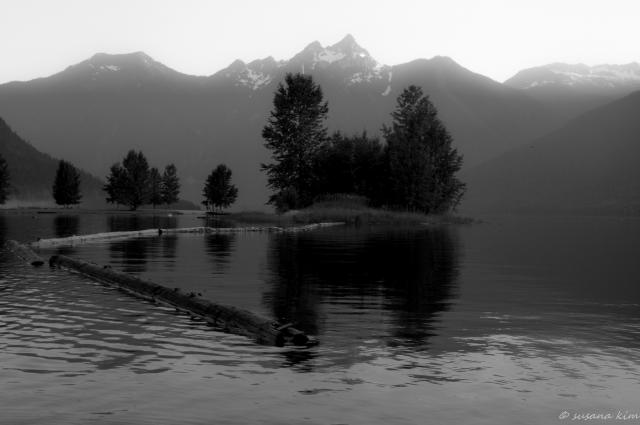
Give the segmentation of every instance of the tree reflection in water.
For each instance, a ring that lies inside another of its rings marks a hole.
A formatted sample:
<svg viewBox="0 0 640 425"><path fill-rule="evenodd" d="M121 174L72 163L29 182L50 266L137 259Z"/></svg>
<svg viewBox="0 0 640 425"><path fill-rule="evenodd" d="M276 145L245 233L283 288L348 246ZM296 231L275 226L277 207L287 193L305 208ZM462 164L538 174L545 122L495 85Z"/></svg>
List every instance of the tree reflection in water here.
<svg viewBox="0 0 640 425"><path fill-rule="evenodd" d="M112 264L120 266L122 271L137 274L147 271L147 261L159 258L164 258L163 264L168 268L174 267L174 262L165 260L176 258L177 235L164 235L160 237L147 237L135 238L119 241L115 241L109 244L109 250ZM111 231L128 231L158 228L173 228L177 226L177 220L176 216L133 214L118 214L107 216L107 228Z"/></svg>
<svg viewBox="0 0 640 425"><path fill-rule="evenodd" d="M383 337L391 345L425 345L429 337L435 333L434 326L438 313L446 310L453 300L458 272L459 244L455 229L446 227L415 229L354 229L330 230L297 234L273 234L268 251L268 262L271 290L263 295L263 300L279 319L293 322L304 331L317 335L338 333L337 338L349 341Z"/></svg>
<svg viewBox="0 0 640 425"><path fill-rule="evenodd" d="M177 216L159 215L131 214L115 214L107 216L107 227L111 232L120 231L126 231L141 230L157 228L173 228L177 227L178 220Z"/></svg>
<svg viewBox="0 0 640 425"><path fill-rule="evenodd" d="M223 273L228 269L232 253L235 249L236 237L238 236L234 233L213 233L204 235L205 241L205 249L207 254L210 255L213 261L215 273Z"/></svg>
<svg viewBox="0 0 640 425"><path fill-rule="evenodd" d="M80 234L79 233L79 215L70 215L62 214L60 215L56 215L54 219L54 232L57 238L61 238Z"/></svg>
<svg viewBox="0 0 640 425"><path fill-rule="evenodd" d="M111 259L111 264L121 267L121 271L129 273L138 274L145 272L147 269L147 259L151 245L155 242L157 243L157 237L141 237L139 238L134 238L118 241L111 242L109 245L109 252Z"/></svg>
<svg viewBox="0 0 640 425"><path fill-rule="evenodd" d="M62 214L55 216L53 226L54 224L54 233L57 238L62 238L77 235L79 234L80 220L79 215L70 215ZM71 246L64 246L56 248L56 253L69 256L75 253L76 249Z"/></svg>
<svg viewBox="0 0 640 425"><path fill-rule="evenodd" d="M4 244L7 239L8 230L6 222L6 219L2 213L0 213L0 248Z"/></svg>

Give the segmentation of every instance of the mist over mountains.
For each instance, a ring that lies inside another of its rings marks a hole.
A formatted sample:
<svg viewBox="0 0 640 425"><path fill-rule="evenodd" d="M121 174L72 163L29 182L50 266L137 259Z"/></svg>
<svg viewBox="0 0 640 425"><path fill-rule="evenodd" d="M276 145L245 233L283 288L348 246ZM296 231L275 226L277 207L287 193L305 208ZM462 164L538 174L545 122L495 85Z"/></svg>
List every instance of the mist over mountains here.
<svg viewBox="0 0 640 425"><path fill-rule="evenodd" d="M640 73L638 64L587 69L556 64L522 71L503 84L469 70L447 57L435 57L392 66L379 64L351 35L326 48L316 41L288 60L278 61L270 57L249 62L235 61L226 68L208 77L186 75L167 67L141 52L117 55L99 53L52 76L25 82L14 82L0 85L0 114L15 131L40 151L65 159L97 176L105 177L111 164L121 160L129 149L141 149L153 164L161 167L170 162L176 163L183 187L180 197L199 202L206 175L219 163L226 163L234 172L233 180L239 189L238 209L264 208L268 194L265 175L259 171L260 163L270 160L260 134L272 107L274 91L287 72L305 72L320 84L329 103L328 129L351 133L365 130L371 135L380 135L381 126L389 121L398 94L410 84L421 86L436 106L465 160L464 173L471 191L479 174L472 172L474 168L551 133L579 115L640 89Z"/></svg>
<svg viewBox="0 0 640 425"><path fill-rule="evenodd" d="M473 183L468 192L465 207L472 211L527 213L609 213L637 215L640 211L640 90L623 98L590 111L570 121L557 130L489 161L471 170L464 177Z"/></svg>

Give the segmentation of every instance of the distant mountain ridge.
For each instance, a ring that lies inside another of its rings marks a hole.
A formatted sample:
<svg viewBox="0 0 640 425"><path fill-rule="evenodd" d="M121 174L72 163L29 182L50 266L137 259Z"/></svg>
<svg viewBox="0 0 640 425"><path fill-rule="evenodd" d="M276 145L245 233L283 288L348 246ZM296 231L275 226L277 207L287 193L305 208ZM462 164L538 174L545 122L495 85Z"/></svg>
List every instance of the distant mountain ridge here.
<svg viewBox="0 0 640 425"><path fill-rule="evenodd" d="M99 176L106 176L109 166L122 158L129 149L142 149L151 163L159 166L175 162L183 184L182 196L198 204L206 175L219 163L225 163L234 171L234 181L240 190L237 208L263 208L268 195L265 176L260 171L260 164L269 160L269 153L264 147L261 132L272 108L273 94L287 72L305 72L321 85L330 108L328 126L330 131L359 132L366 130L370 135L379 136L382 125L388 123L398 95L410 84L420 85L434 103L465 159L465 168L470 168L545 134L584 110L585 105L596 107L611 100L608 96L589 97L587 102L572 98L567 107L560 100L537 96L532 91L510 86L472 72L447 57L438 56L392 66L380 64L349 35L327 48L315 41L288 60L277 61L271 57L246 63L238 60L210 76L191 76L171 69L141 52L120 55L98 54L49 77L0 85L0 114L40 150L71 161Z"/></svg>
<svg viewBox="0 0 640 425"><path fill-rule="evenodd" d="M640 89L640 63L634 62L629 64L617 65L606 64L594 66L589 66L582 64L573 64L555 63L543 66L526 69L519 72L504 83L509 86L526 90L545 87L571 87L586 90L619 90L624 91Z"/></svg>
<svg viewBox="0 0 640 425"><path fill-rule="evenodd" d="M556 63L522 70L508 80L504 84L521 90L540 102L562 121L568 120L592 109L603 105L640 89L640 63L635 62L616 66L607 64L593 66Z"/></svg>

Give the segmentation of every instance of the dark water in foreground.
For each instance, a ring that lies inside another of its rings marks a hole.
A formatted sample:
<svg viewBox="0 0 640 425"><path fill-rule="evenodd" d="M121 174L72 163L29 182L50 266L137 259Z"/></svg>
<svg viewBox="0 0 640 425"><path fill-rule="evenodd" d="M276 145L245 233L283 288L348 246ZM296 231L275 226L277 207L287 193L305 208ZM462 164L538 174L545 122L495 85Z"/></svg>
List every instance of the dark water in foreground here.
<svg viewBox="0 0 640 425"><path fill-rule="evenodd" d="M425 423L543 424L560 423L560 413L640 413L640 220L604 218L492 218L473 226L422 228L335 228L300 234L243 234L166 236L64 248L60 252L117 268L271 316L293 321L320 340L321 345L308 349L263 347L239 336L219 333L174 311L150 305L64 271L28 268L0 254L0 424L83 424L316 423L320 424ZM110 230L199 225L196 217L66 216L0 215L0 238L31 239Z"/></svg>

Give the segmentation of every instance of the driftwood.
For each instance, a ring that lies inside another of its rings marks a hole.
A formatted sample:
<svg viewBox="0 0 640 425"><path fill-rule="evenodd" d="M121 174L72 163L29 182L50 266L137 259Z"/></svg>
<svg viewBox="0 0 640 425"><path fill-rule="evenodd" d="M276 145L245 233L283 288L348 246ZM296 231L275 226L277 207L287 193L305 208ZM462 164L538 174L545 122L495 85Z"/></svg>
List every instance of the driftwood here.
<svg viewBox="0 0 640 425"><path fill-rule="evenodd" d="M153 282L107 268L61 255L56 255L51 257L49 262L51 266L58 266L73 270L103 283L114 285L126 292L149 301L170 305L178 309L203 318L209 323L226 331L255 338L258 343L281 346L287 343L291 343L295 345L312 345L317 342L289 324L282 325L248 311L231 306L222 305L200 298L195 293L184 293L177 288L171 289Z"/></svg>
<svg viewBox="0 0 640 425"><path fill-rule="evenodd" d="M41 239L30 244L31 248L36 249L42 249L53 248L63 246L72 246L86 243L142 237L156 236L166 234L193 233L232 233L255 232L290 233L301 232L345 224L340 222L336 223L331 222L329 223L318 223L301 226L286 227L268 226L232 227L223 228L207 227L175 228L169 228L159 229L155 228L135 231L108 232L85 235L72 236L60 238Z"/></svg>
<svg viewBox="0 0 640 425"><path fill-rule="evenodd" d="M44 260L38 255L29 247L18 242L13 240L8 240L5 244L5 249L12 253L21 259L34 266L41 266L44 264Z"/></svg>

